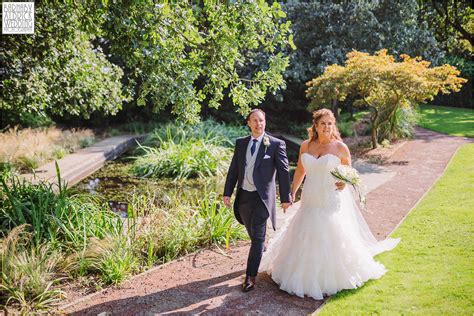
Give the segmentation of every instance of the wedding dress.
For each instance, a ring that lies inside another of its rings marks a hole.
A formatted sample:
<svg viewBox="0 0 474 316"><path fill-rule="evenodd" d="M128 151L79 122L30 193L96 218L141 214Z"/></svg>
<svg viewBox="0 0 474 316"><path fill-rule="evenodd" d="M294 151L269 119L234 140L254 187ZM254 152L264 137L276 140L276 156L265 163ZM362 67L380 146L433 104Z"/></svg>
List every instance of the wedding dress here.
<svg viewBox="0 0 474 316"><path fill-rule="evenodd" d="M329 154L317 158L309 153L304 153L301 158L306 174L306 178L301 198L299 209L293 210L282 226L269 243L268 250L264 253L260 267L260 272L267 271L283 291L302 297L307 296L322 300L323 295L330 295L344 289L353 289L359 287L368 280L380 278L386 271L384 266L373 259L376 254L393 249L398 243L400 239L387 239L377 242L360 212L348 187L341 191L335 189L335 180L329 172L341 163L337 156Z"/></svg>

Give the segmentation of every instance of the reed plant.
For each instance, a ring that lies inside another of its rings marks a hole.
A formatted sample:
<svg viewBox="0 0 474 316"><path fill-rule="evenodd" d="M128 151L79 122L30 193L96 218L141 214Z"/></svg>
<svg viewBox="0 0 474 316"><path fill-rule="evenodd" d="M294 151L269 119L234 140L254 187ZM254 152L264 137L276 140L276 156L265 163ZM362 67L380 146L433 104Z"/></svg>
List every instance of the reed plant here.
<svg viewBox="0 0 474 316"><path fill-rule="evenodd" d="M177 180L198 177L207 177L217 175L222 175L227 169L232 154L232 150L228 148L212 144L200 139L180 139L177 143L173 140L161 141L159 148L143 146L144 155L137 157L133 165L132 170L136 175L144 177L153 177L157 178L164 177L170 177Z"/></svg>
<svg viewBox="0 0 474 316"><path fill-rule="evenodd" d="M209 245L225 245L226 248L229 248L231 242L235 242L238 240L246 239L247 235L243 225L241 225L236 221L232 210L224 206L222 202L216 194L211 193L198 201L200 207L194 218L197 227L199 227L199 236L202 243Z"/></svg>
<svg viewBox="0 0 474 316"><path fill-rule="evenodd" d="M39 245L31 243L33 234L27 231L27 225L22 225L14 228L5 238L0 240L0 260L1 264L0 269L1 276L0 291L0 301L2 305L9 306L13 306L23 314L29 314L36 311L48 310L64 297L64 292L52 285L59 283L62 277L55 272L61 260L61 255L47 243Z"/></svg>
<svg viewBox="0 0 474 316"><path fill-rule="evenodd" d="M86 248L82 253L76 254L75 260L70 260L71 264L68 268L81 274L89 273L94 273L99 276L103 283L108 284L119 284L140 268L139 256L135 253L134 240L130 238L125 234L118 235L114 234L101 239L95 237L90 239Z"/></svg>
<svg viewBox="0 0 474 316"><path fill-rule="evenodd" d="M247 133L245 127L239 127L227 126L208 119L193 125L174 123L169 123L153 131L136 152L135 161L132 168L133 174L143 177L151 177L156 178L165 177L174 178L175 180L222 175L227 169L232 153L231 149L234 145L236 138Z"/></svg>
<svg viewBox="0 0 474 316"><path fill-rule="evenodd" d="M147 146L158 146L164 141L172 141L176 143L180 143L184 140L203 140L205 143L210 144L227 147L233 147L235 143L235 139L248 134L248 128L241 126L234 126L222 124L210 119L192 125L181 123L169 123L154 130L147 138L144 143Z"/></svg>
<svg viewBox="0 0 474 316"><path fill-rule="evenodd" d="M121 222L117 215L108 210L106 206L100 204L91 195L71 195L70 191L60 178L58 173L59 183L57 190L54 184L41 181L35 185L14 174L0 179L0 233L5 236L15 227L27 224L33 234L33 240L36 246L48 241L56 248L64 248L78 249L83 248L88 238L93 237L103 238L107 233L121 231Z"/></svg>
<svg viewBox="0 0 474 316"><path fill-rule="evenodd" d="M204 246L223 245L227 247L238 240L247 238L244 227L238 224L230 209L226 209L215 193L207 192L203 189L200 196L183 192L180 202L163 204L160 194L153 192L145 192L138 198L134 198L130 205L132 216L132 223L129 223L129 234L135 242L134 247L141 257L142 266L150 266L152 262L164 263ZM168 192L172 197L176 192Z"/></svg>

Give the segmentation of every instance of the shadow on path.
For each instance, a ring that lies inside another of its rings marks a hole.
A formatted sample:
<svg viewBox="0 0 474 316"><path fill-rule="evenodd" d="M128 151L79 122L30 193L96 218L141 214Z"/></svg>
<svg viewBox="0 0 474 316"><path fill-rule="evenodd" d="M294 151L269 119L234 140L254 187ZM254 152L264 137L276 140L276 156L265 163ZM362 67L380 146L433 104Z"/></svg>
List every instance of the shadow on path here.
<svg viewBox="0 0 474 316"><path fill-rule="evenodd" d="M119 289L112 289L109 293L105 293L92 299L86 304L79 304L71 313L75 315L96 315L102 313L106 315L194 315L198 314L213 315L247 315L260 314L283 315L296 314L300 315L311 313L319 307L323 302L307 298L303 299L289 294L280 290L267 274L259 274L256 289L248 293L242 293L241 284L245 270L240 269L230 273L220 274L219 260L210 260L211 264L202 265L202 259L218 259L223 256L212 250L204 250L196 254L187 256L185 260L177 262L173 266L181 265L184 270L190 272L195 269L208 272L214 271L216 276L197 281L184 282L183 276L175 273L169 274L169 269L163 269L139 276ZM244 254L248 249L248 244L238 246L238 254ZM169 279L162 279L168 275ZM96 304L95 300L102 301ZM103 297L107 297L105 302Z"/></svg>

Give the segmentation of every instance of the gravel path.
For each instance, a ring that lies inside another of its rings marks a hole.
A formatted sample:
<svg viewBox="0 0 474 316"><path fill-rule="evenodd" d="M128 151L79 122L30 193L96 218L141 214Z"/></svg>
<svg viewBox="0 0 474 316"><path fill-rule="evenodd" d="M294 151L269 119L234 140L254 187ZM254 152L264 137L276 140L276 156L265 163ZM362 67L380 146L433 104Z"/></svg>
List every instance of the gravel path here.
<svg viewBox="0 0 474 316"><path fill-rule="evenodd" d="M218 249L206 249L153 269L134 277L117 288L111 288L75 301L62 307L65 312L80 315L107 315L202 314L211 315L242 314L302 315L314 312L323 304L323 300L319 301L309 298L298 298L280 290L267 274L258 275L256 290L244 294L240 289L244 276L246 259L249 247L249 242L242 242L224 253ZM363 175L371 190L367 197L367 212L362 212L371 229L378 239L385 238L395 228L442 174L447 164L460 145L474 141L471 139L452 137L417 128L415 139L408 142L396 151L384 166L376 166L364 165Z"/></svg>

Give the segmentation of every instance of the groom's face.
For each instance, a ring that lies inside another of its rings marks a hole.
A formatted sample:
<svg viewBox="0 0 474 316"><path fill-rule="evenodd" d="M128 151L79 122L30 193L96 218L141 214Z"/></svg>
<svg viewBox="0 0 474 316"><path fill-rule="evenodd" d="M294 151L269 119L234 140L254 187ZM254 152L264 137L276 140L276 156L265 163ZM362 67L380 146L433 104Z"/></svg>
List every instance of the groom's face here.
<svg viewBox="0 0 474 316"><path fill-rule="evenodd" d="M250 128L253 135L261 135L265 130L266 123L265 118L265 116L259 111L255 111L257 112L252 113L247 122L247 124Z"/></svg>

